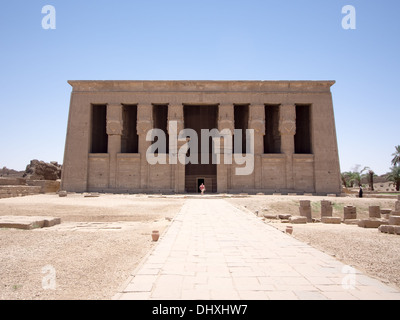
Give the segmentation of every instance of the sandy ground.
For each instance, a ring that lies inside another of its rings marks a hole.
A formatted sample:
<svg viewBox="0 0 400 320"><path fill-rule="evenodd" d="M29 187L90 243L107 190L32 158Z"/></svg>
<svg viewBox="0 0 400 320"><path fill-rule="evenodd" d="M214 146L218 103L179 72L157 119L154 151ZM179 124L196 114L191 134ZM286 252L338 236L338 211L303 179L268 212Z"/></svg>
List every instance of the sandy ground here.
<svg viewBox="0 0 400 320"><path fill-rule="evenodd" d="M27 231L11 229L0 229L0 299L71 299L88 300L111 299L144 257L154 246L150 235L152 230L157 229L163 232L184 203L183 197L170 197L162 198L155 196L133 195L102 195L98 198L85 198L77 193L61 199L56 195L43 195L0 200L0 215L39 216L61 217L62 221L60 225L50 228ZM340 260L370 275L400 288L400 236L383 234L374 229L363 229L356 226L314 223L303 225L294 225L294 237L334 256ZM338 198L294 196L261 196L225 199L250 214L258 213L259 217L265 212L272 214L287 213L298 216L299 199L308 199L312 201L313 217L319 218L320 200L329 198L334 204L334 216L343 216L343 206L348 205L356 205L359 218L368 217L368 205L379 205L383 208L394 208L395 199L354 198L350 197ZM273 219L264 221L283 231L287 225ZM55 271L55 290L46 289L51 282L46 282L52 274L50 270Z"/></svg>
<svg viewBox="0 0 400 320"><path fill-rule="evenodd" d="M335 257L339 260L371 276L400 289L400 236L381 233L376 229L366 229L353 225L342 224L338 225L314 223L292 225L294 230L292 236L310 245ZM368 206L378 205L382 208L394 209L396 200L389 199L341 197L336 198L330 197L274 196L251 196L247 198L234 198L227 200L239 207L243 207L249 212L263 216L264 212L270 214L278 214L282 213L298 215L299 200L311 200L313 218L320 218L320 200L330 200L333 204L333 216L339 216L343 218L343 207L349 205L357 206L357 218L368 218ZM282 231L286 230L287 223L282 223L278 220L265 219L264 221Z"/></svg>
<svg viewBox="0 0 400 320"><path fill-rule="evenodd" d="M110 299L127 279L142 259L154 245L151 239L152 230L163 232L183 204L183 199L148 198L144 196L102 195L98 198L85 198L81 195L70 195L66 198L60 198L55 195L42 195L20 198L4 199L0 200L0 215L49 216L62 218L62 223L56 227L27 231L12 229L0 229L0 299L51 299L62 300L67 299L90 300ZM55 282L51 278L55 274Z"/></svg>

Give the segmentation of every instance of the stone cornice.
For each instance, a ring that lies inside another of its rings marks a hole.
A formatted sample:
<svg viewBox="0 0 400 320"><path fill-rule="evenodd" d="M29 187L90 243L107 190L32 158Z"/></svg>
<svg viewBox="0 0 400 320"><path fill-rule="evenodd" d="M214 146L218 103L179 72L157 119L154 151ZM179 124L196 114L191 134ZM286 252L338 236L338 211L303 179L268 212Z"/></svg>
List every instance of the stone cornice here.
<svg viewBox="0 0 400 320"><path fill-rule="evenodd" d="M278 92L288 93L305 92L330 92L331 86L335 84L335 81L186 81L131 81L127 80L123 81L114 81L110 80L102 81L80 80L76 81L67 81L73 88L74 92L157 92L232 92L247 92L261 93Z"/></svg>

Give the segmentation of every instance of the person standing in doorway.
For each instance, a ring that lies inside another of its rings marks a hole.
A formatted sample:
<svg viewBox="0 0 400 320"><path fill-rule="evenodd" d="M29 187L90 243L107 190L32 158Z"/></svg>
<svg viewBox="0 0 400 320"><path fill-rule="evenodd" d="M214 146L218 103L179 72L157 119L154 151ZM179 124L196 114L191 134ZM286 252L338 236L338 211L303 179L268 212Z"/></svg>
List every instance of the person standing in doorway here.
<svg viewBox="0 0 400 320"><path fill-rule="evenodd" d="M199 188L201 192L201 195L203 195L206 189L204 183L202 183Z"/></svg>

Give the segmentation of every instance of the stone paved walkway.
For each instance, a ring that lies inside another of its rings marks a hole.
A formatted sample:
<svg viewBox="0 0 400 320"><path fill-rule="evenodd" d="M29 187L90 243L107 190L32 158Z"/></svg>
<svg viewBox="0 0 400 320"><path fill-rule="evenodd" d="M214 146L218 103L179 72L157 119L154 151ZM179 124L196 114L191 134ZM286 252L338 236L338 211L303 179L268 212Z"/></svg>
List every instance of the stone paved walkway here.
<svg viewBox="0 0 400 320"><path fill-rule="evenodd" d="M259 220L256 216L243 212L222 199L211 199L188 199L153 251L138 268L123 290L113 298L118 299L145 300L149 299L172 300L206 300L304 299L400 299L399 291L363 274L328 255L283 233Z"/></svg>

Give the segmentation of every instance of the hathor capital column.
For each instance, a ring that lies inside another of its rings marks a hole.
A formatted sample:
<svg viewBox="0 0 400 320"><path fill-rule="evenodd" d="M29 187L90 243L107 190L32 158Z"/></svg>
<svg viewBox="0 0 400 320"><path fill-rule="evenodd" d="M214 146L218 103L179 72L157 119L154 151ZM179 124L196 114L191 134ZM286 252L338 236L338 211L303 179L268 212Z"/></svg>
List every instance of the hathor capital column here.
<svg viewBox="0 0 400 320"><path fill-rule="evenodd" d="M262 168L261 155L264 151L264 146L265 124L265 107L262 103L262 105L250 105L249 110L249 129L254 129L254 189L262 189Z"/></svg>
<svg viewBox="0 0 400 320"><path fill-rule="evenodd" d="M117 186L117 154L121 152L121 140L123 127L122 112L122 105L111 103L107 105L107 124L108 146L108 151L110 159L109 166L109 188L114 190Z"/></svg>
<svg viewBox="0 0 400 320"><path fill-rule="evenodd" d="M220 155L220 159L217 168L217 192L222 193L227 192L231 185L230 176L231 168L230 164L232 163L233 137L234 129L234 104L223 104L219 106L218 115L218 131L224 135L220 140L220 145L217 151ZM226 156L229 159L225 159Z"/></svg>
<svg viewBox="0 0 400 320"><path fill-rule="evenodd" d="M169 150L169 162L172 167L171 169L172 175L172 186L176 194L177 193L183 193L185 190L185 165L180 162L178 158L178 154L180 149L187 141L179 141L178 138L179 134L184 128L184 119L183 104L174 104L168 106L168 132L170 137L169 142L170 143Z"/></svg>
<svg viewBox="0 0 400 320"><path fill-rule="evenodd" d="M281 136L281 149L282 153L286 155L286 188L290 190L294 188L293 165L293 155L295 150L294 137L296 133L296 108L294 104L284 104L280 106L280 116L279 129Z"/></svg>
<svg viewBox="0 0 400 320"><path fill-rule="evenodd" d="M146 137L149 130L153 129L153 121L152 114L153 106L150 104L139 104L137 108L137 133L139 137L139 151L141 164L140 175L140 183L141 189L147 189L149 181L149 163L147 162L146 153L152 142L150 141L146 141Z"/></svg>

